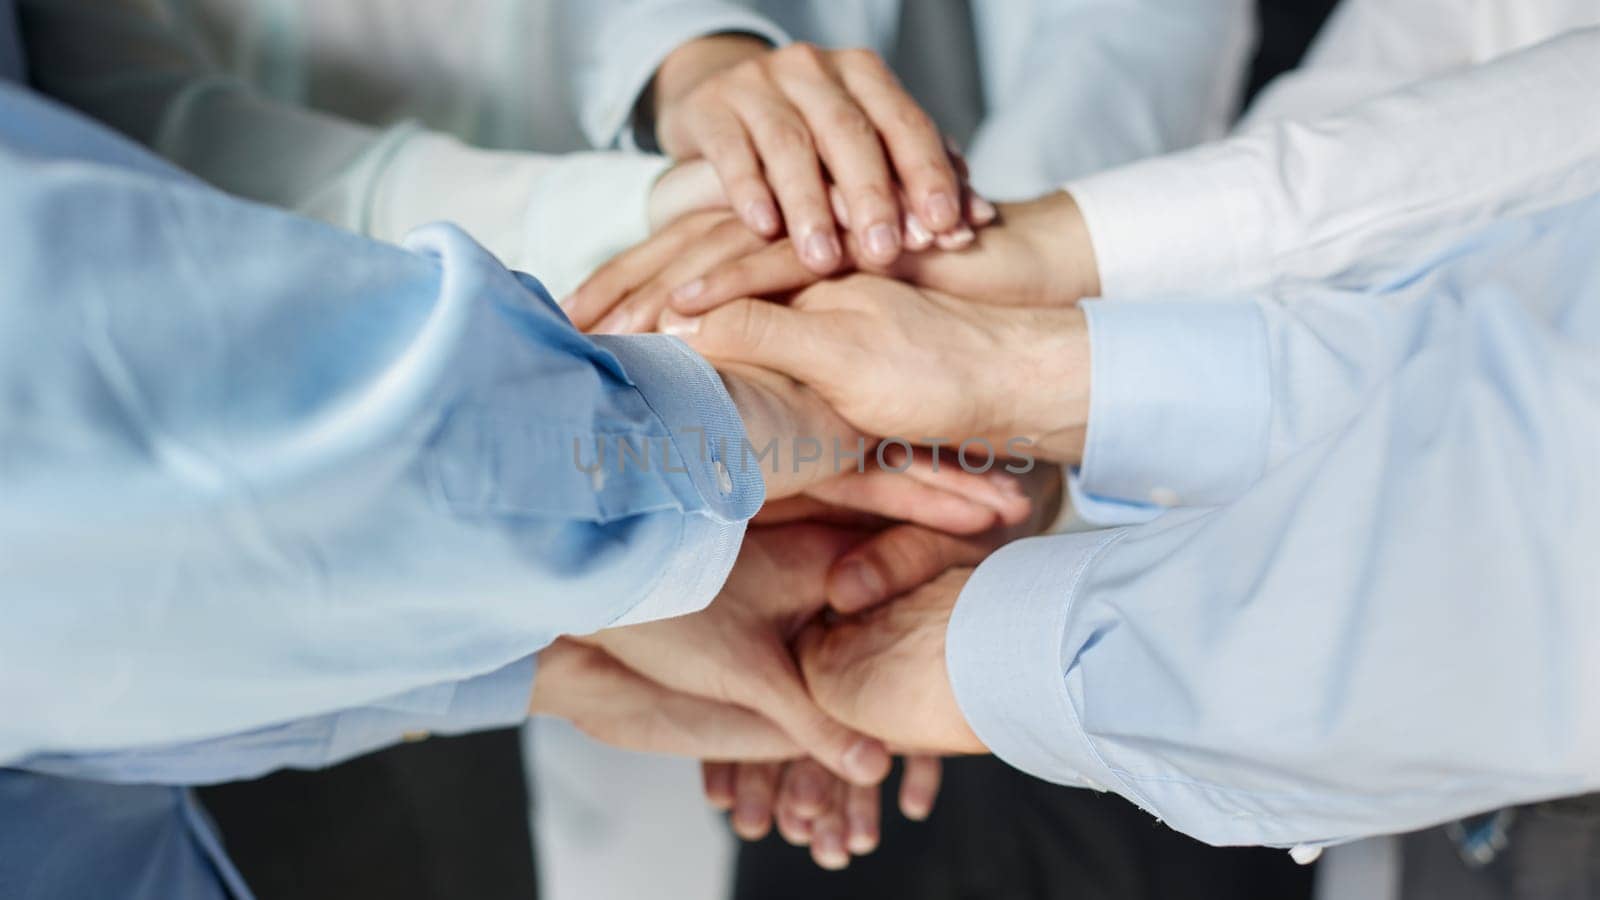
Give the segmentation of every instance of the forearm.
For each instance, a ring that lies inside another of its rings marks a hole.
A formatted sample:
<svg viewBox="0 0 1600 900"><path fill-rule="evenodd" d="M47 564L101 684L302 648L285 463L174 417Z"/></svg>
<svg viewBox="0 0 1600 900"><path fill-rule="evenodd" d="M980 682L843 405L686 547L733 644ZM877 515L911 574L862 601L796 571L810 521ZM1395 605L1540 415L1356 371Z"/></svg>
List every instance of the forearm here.
<svg viewBox="0 0 1600 900"><path fill-rule="evenodd" d="M459 683L435 685L377 701L369 705L237 733L179 744L163 743L137 748L79 753L44 753L9 763L13 768L94 781L142 784L199 785L254 778L279 769L320 769L407 740L433 735L449 735L514 725L530 714L543 711L529 702L535 673L535 657L530 656L489 673Z"/></svg>
<svg viewBox="0 0 1600 900"><path fill-rule="evenodd" d="M1118 300L1190 293L1196 284L1212 291L1241 291L1290 282L1330 282L1359 286L1379 283L1410 260L1426 257L1486 223L1547 209L1600 189L1600 133L1587 118L1570 114L1589 103L1590 86L1600 75L1600 30L1590 28L1481 66L1436 77L1316 119L1274 122L1217 143L1081 179L1066 186L1082 209L1094 243L1104 295Z"/></svg>
<svg viewBox="0 0 1600 900"><path fill-rule="evenodd" d="M1533 282L1508 281L1503 258L1435 282L1395 341L1407 345L1342 424L1319 434L1226 506L1177 512L1138 528L1021 542L996 553L969 584L949 630L952 680L977 735L1003 758L1044 778L1113 789L1187 833L1214 843L1292 845L1411 830L1487 809L1595 790L1600 721L1570 690L1598 677L1588 648L1597 638L1594 562L1584 550L1598 538L1600 490L1588 461L1600 453L1600 372L1595 363L1600 323L1588 302L1600 273L1578 235L1590 233L1600 206L1506 227L1497 235ZM1350 325L1323 319L1325 335ZM1474 677L1492 658L1495 678Z"/></svg>
<svg viewBox="0 0 1600 900"><path fill-rule="evenodd" d="M573 39L598 49L574 74L571 82L575 95L573 99L591 144L597 147L635 146L633 123L641 104L648 105L654 82L664 62L673 52L707 36L749 35L759 39L767 48L788 43L788 36L771 21L736 2L717 0L669 0L643 3L605 0L580 4L573 23Z"/></svg>
<svg viewBox="0 0 1600 900"><path fill-rule="evenodd" d="M20 252L4 273L6 351L0 355L0 394L36 399L0 410L10 498L0 518L9 599L32 623L0 652L6 705L17 712L0 757L39 751L87 751L205 737L355 706L424 685L457 681L520 659L562 632L589 630L643 606L662 616L708 600L762 494L759 475L735 473L725 488L707 460L681 450L680 428L743 437L737 414L708 365L667 337L618 338L608 349L577 334L534 284L514 277L453 228L418 233L406 251L221 196L42 101L3 88L4 235ZM653 464L595 469L597 452L614 466L623 440ZM77 647L70 672L51 648ZM54 162L62 146L80 155Z"/></svg>

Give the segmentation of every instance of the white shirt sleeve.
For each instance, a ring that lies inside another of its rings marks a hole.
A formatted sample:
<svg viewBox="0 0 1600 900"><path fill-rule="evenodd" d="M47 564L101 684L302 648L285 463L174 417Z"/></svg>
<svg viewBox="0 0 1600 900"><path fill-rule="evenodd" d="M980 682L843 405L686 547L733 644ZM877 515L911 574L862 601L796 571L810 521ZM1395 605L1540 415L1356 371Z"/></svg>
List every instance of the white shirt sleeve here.
<svg viewBox="0 0 1600 900"><path fill-rule="evenodd" d="M383 130L273 100L219 70L192 36L167 20L149 0L88 3L81 0L24 0L26 38L37 49L33 76L44 90L145 143L170 160L232 194L294 210L372 237L395 241L417 225L448 220L462 227L508 266L537 274L558 297L572 290L594 266L647 236L648 191L668 164L658 157L608 152L559 156L478 149L407 122Z"/></svg>
<svg viewBox="0 0 1600 900"><path fill-rule="evenodd" d="M1089 224L1105 297L1121 299L1160 296L1194 289L1245 290L1296 279L1368 284L1406 260L1446 245L1487 222L1546 209L1600 190L1600 119L1582 112L1593 109L1594 84L1600 83L1600 30L1588 28L1483 65L1428 79L1322 117L1271 122L1216 143L1098 174L1067 184Z"/></svg>

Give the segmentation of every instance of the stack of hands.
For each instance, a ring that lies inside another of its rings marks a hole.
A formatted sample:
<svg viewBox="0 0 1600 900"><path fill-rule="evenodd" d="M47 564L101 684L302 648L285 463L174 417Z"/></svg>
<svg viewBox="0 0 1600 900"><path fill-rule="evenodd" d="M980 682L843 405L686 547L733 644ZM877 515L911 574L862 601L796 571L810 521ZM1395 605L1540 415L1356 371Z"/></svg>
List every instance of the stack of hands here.
<svg viewBox="0 0 1600 900"><path fill-rule="evenodd" d="M1046 528L1059 509L1061 467L1080 458L1088 411L1088 338L1077 300L1098 293L1092 250L1074 202L1064 193L998 208L972 193L961 159L873 53L797 46L774 50L749 37L717 36L686 44L662 66L638 125L680 163L659 182L651 202L655 234L602 267L563 305L580 329L612 333L662 331L676 335L717 364L755 448L777 439L781 457L763 468L768 498L719 597L699 614L563 640L542 653L532 711L563 716L605 742L704 758L705 792L748 840L776 829L831 869L875 848L879 833L879 789L895 753L906 754L899 804L909 818L926 817L938 791L941 755L985 752L957 705L946 674L944 629L972 568L1002 543ZM865 438L865 472L825 451L811 462L785 450L798 439L853 448Z"/></svg>

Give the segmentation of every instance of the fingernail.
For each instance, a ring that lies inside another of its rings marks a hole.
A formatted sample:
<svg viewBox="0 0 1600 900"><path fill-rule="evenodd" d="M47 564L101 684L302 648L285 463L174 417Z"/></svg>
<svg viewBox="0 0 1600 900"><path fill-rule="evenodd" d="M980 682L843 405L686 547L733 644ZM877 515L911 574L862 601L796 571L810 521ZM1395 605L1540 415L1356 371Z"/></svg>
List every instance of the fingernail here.
<svg viewBox="0 0 1600 900"><path fill-rule="evenodd" d="M666 334L682 337L696 334L700 328L701 320L700 316L685 316L669 309L662 312L659 322L659 330Z"/></svg>
<svg viewBox="0 0 1600 900"><path fill-rule="evenodd" d="M769 814L768 810L761 804L751 801L741 801L736 804L733 814L733 822L735 829L743 835L755 833L762 828Z"/></svg>
<svg viewBox="0 0 1600 900"><path fill-rule="evenodd" d="M860 785L872 785L878 783L887 775L891 762L889 755L884 745L873 739L863 738L851 746L844 755L842 763L845 772L852 781Z"/></svg>
<svg viewBox="0 0 1600 900"><path fill-rule="evenodd" d="M863 814L856 813L848 816L849 838L849 849L852 854L863 855L871 852L877 847L877 837L875 833L875 826L869 817Z"/></svg>
<svg viewBox="0 0 1600 900"><path fill-rule="evenodd" d="M1024 495L1019 482L1016 478L1000 473L990 473L989 478L990 482L1002 493L1011 497L1019 497Z"/></svg>
<svg viewBox="0 0 1600 900"><path fill-rule="evenodd" d="M936 243L942 250L954 250L963 248L971 244L975 238L975 234L970 227L964 224L948 232L936 236Z"/></svg>
<svg viewBox="0 0 1600 900"><path fill-rule="evenodd" d="M905 217L905 228L907 233L908 245L912 250L923 250L932 244L934 236L924 223L914 214L907 213Z"/></svg>
<svg viewBox="0 0 1600 900"><path fill-rule="evenodd" d="M803 252L807 260L818 267L828 267L834 265L837 261L840 250L836 236L830 232L820 231L814 231L804 239Z"/></svg>
<svg viewBox="0 0 1600 900"><path fill-rule="evenodd" d="M776 213L769 204L752 201L744 206L744 219L756 230L763 234L769 234L777 230L778 224Z"/></svg>
<svg viewBox="0 0 1600 900"><path fill-rule="evenodd" d="M925 821L931 813L931 804L923 798L907 798L902 804L902 814L914 821Z"/></svg>
<svg viewBox="0 0 1600 900"><path fill-rule="evenodd" d="M705 286L704 279L696 279L675 289L672 293L672 299L678 301L685 301L694 299L703 293Z"/></svg>
<svg viewBox="0 0 1600 900"><path fill-rule="evenodd" d="M876 568L858 559L851 559L840 565L836 594L842 595L834 597L834 605L842 609L857 610L876 604L885 598L888 589Z"/></svg>
<svg viewBox="0 0 1600 900"><path fill-rule="evenodd" d="M889 225L881 223L871 227L868 231L866 238L866 244L869 254L877 258L886 260L892 257L898 249L895 232Z"/></svg>
<svg viewBox="0 0 1600 900"><path fill-rule="evenodd" d="M955 224L959 218L959 213L954 198L948 193L941 191L930 196L927 202L929 223L933 228L941 230L949 228Z"/></svg>
<svg viewBox="0 0 1600 900"><path fill-rule="evenodd" d="M836 871L846 868L849 863L849 855L845 847L843 836L831 829L817 834L813 841L813 855L818 864L827 869Z"/></svg>
<svg viewBox="0 0 1600 900"><path fill-rule="evenodd" d="M997 208L983 197L974 196L971 203L973 217L976 224L987 224L995 220L998 216Z"/></svg>

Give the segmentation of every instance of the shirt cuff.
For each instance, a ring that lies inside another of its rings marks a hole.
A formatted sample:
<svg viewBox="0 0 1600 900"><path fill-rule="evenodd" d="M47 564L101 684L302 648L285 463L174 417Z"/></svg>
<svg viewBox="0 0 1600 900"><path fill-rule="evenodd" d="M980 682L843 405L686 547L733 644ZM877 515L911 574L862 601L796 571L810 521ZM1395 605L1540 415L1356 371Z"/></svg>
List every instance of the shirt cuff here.
<svg viewBox="0 0 1600 900"><path fill-rule="evenodd" d="M666 566L643 598L625 613L605 627L618 627L682 615L702 609L713 599L730 573L743 538L747 520L762 506L765 487L758 467L739 465L746 439L741 419L717 371L678 339L662 335L595 335L593 340L616 357L638 390L672 436L687 474L707 502L707 510L686 515L678 546L666 556Z"/></svg>
<svg viewBox="0 0 1600 900"><path fill-rule="evenodd" d="M1271 398L1270 362L1264 318L1254 302L1160 302L1092 301L1084 303L1091 344L1091 402L1083 462L1078 474L1078 491L1091 497L1159 507L1220 505L1237 497L1260 478L1266 466Z"/></svg>
<svg viewBox="0 0 1600 900"><path fill-rule="evenodd" d="M1011 766L1050 782L1102 790L1118 781L1083 734L1065 684L1064 645L1068 620L1081 579L1099 554L1124 532L1102 531L1031 538L1014 542L993 553L971 576L956 605L947 631L946 660L954 695L971 728L990 751Z"/></svg>
<svg viewBox="0 0 1600 900"><path fill-rule="evenodd" d="M789 43L790 37L772 22L750 10L730 2L702 2L691 5L667 4L655 9L631 9L616 18L619 25L602 33L598 42L614 65L605 65L590 104L586 102L582 117L584 128L593 146L635 148L631 126L636 105L665 58L680 46L693 39L715 34L740 33L753 35L777 47Z"/></svg>
<svg viewBox="0 0 1600 900"><path fill-rule="evenodd" d="M1257 167L1241 143L1225 141L1118 167L1068 182L1063 188L1072 195L1082 215L1093 246L1103 298L1134 299L1191 294L1199 287L1209 292L1235 291L1267 283L1270 257L1260 249L1276 246L1267 230L1279 218L1259 208L1263 202Z"/></svg>

